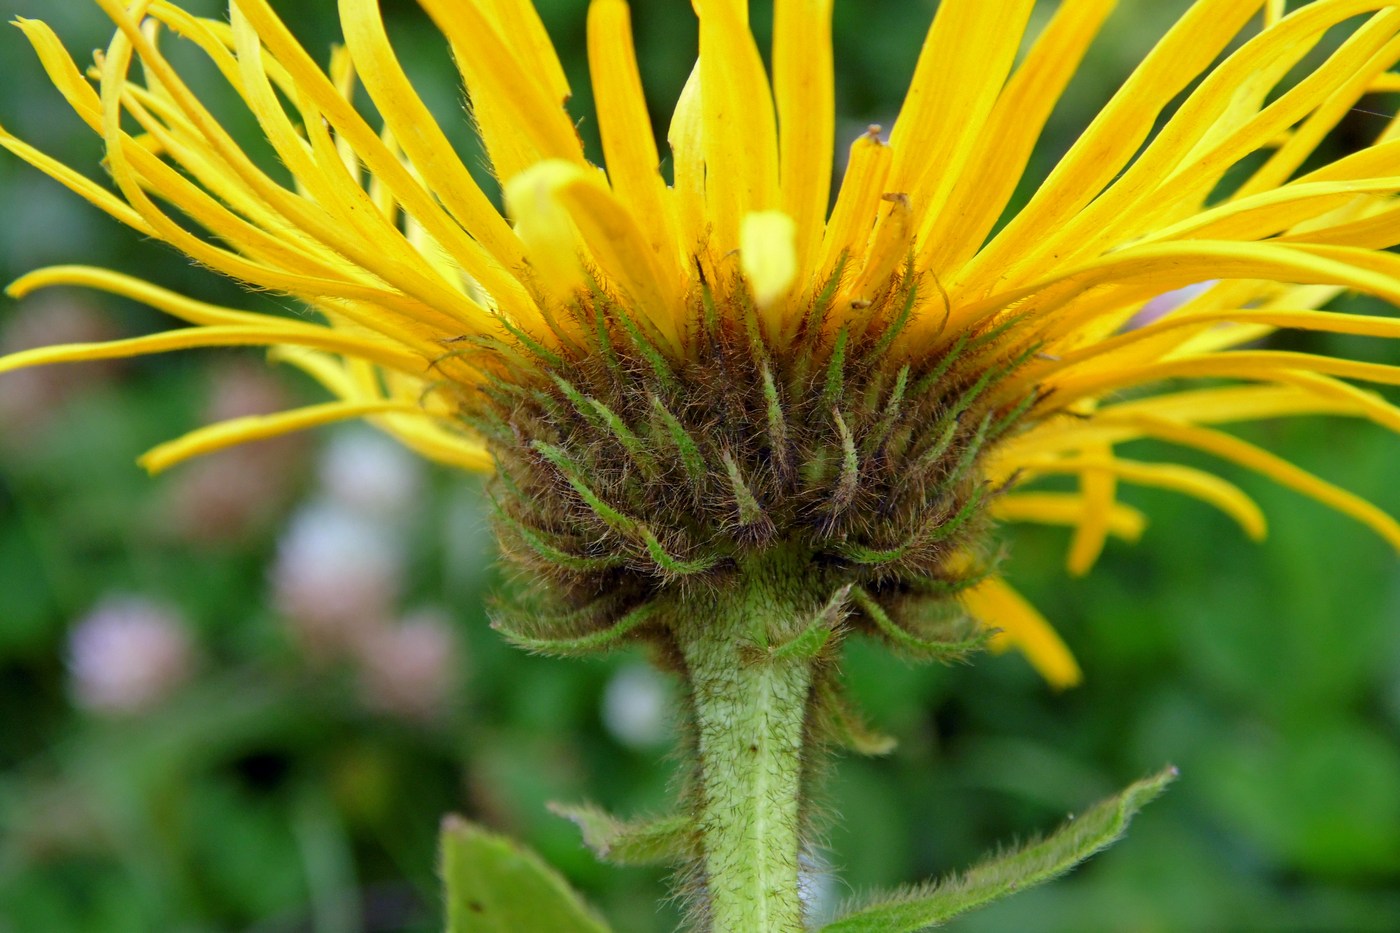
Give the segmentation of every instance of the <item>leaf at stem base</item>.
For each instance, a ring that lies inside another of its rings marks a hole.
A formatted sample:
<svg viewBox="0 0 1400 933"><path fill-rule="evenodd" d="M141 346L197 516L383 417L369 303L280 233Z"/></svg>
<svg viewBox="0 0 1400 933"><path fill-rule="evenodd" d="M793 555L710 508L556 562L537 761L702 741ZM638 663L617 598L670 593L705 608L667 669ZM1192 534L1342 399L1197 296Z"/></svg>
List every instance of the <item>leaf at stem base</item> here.
<svg viewBox="0 0 1400 933"><path fill-rule="evenodd" d="M448 933L610 933L609 928L597 918L561 876L534 853L503 836L496 835L453 815L443 820L441 839L441 868L445 889Z"/></svg>
<svg viewBox="0 0 1400 933"><path fill-rule="evenodd" d="M1023 889L1055 878L1121 838L1133 816L1177 777L1176 767L1170 767L1130 786L1118 795L1101 801L1051 835L985 861L963 873L935 882L879 893L851 907L841 917L822 928L822 933L912 933L940 925L957 915Z"/></svg>

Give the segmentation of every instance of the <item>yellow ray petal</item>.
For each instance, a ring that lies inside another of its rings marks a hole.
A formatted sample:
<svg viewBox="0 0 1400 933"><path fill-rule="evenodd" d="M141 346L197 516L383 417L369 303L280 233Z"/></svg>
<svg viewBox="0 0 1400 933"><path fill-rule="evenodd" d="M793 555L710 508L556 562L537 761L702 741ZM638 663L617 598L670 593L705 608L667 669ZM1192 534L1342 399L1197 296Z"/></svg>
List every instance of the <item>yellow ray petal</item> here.
<svg viewBox="0 0 1400 933"><path fill-rule="evenodd" d="M1351 517L1370 527L1400 552L1400 522L1365 500L1325 481L1279 457L1231 435L1203 427L1143 416L1127 419L1127 423L1145 435L1205 451L1253 470Z"/></svg>
<svg viewBox="0 0 1400 933"><path fill-rule="evenodd" d="M768 76L750 31L730 0L695 0L700 19L700 63L702 139L706 176L706 207L712 227L712 253L720 257L737 248L743 216L778 207L778 162L776 127Z"/></svg>
<svg viewBox="0 0 1400 933"><path fill-rule="evenodd" d="M589 6L587 32L589 64L606 166L613 190L645 228L655 253L670 266L668 274L678 274L684 266L685 249L678 240L665 183L658 169L660 163L635 55L628 6L621 0L592 0Z"/></svg>
<svg viewBox="0 0 1400 933"><path fill-rule="evenodd" d="M681 90L668 130L667 139L672 154L674 183L671 192L680 239L679 246L687 255L698 248L699 244L708 237L708 225L705 213L706 193L706 175L703 145L704 133L703 92L698 61Z"/></svg>
<svg viewBox="0 0 1400 933"><path fill-rule="evenodd" d="M546 160L533 166L506 184L508 209L543 276L548 268L567 282L572 268L578 268L577 251L582 247L610 282L625 291L641 316L652 323L677 353L681 348L679 310L683 305L676 280L667 276L645 235L628 210L608 190L596 173L559 160ZM573 287L583 286L582 269L578 273Z"/></svg>
<svg viewBox="0 0 1400 933"><path fill-rule="evenodd" d="M470 271L502 302L520 292L520 286L498 270L515 268L523 263L523 251L504 220L485 196L468 188L460 189L461 200L451 197L457 189L450 186L437 193L430 193L405 166L397 153L385 145L378 132L370 128L310 57L264 0L240 0L239 10L256 28L260 39L304 94L313 102L340 135L344 136L373 173L420 223L466 264ZM484 246L494 258L495 264L472 262ZM450 218L436 199L440 193Z"/></svg>
<svg viewBox="0 0 1400 933"><path fill-rule="evenodd" d="M1077 526L1082 521L1086 506L1085 499L1081 494L1044 492L1018 492L995 498L988 508L990 515L999 521ZM1106 527L1109 534L1130 542L1138 541L1146 527L1147 518L1141 511L1119 502L1111 502L1106 512Z"/></svg>
<svg viewBox="0 0 1400 933"><path fill-rule="evenodd" d="M1071 374L1054 380L1057 405L1082 398L1096 396L1107 390L1147 384L1171 378L1223 377L1268 381L1291 371L1308 372L1391 385L1400 385L1400 366L1352 361L1290 351L1235 351L1224 353L1176 358L1124 368L1106 365L1101 369L1080 374Z"/></svg>
<svg viewBox="0 0 1400 933"><path fill-rule="evenodd" d="M774 94L777 106L779 139L779 167L782 210L794 219L796 227L795 250L798 269L808 270L811 254L819 243L830 195L834 141L835 100L831 34L832 0L776 0L774 7L773 54Z"/></svg>
<svg viewBox="0 0 1400 933"><path fill-rule="evenodd" d="M1262 68L1281 77L1291 61L1300 61L1332 25L1348 17L1344 4L1310 4L1272 30L1251 39L1209 75L1118 180L1074 218L1034 245L1032 254L1020 258L1028 268L1054 254L1071 261L1126 242L1188 210L1194 210L1230 168L1247 155L1271 143L1281 133L1315 109L1321 98L1387 46L1382 58L1369 66L1376 71L1384 70L1400 53L1400 43L1394 42L1400 11L1385 12L1359 29L1320 66L1247 119L1231 112L1242 86L1248 86Z"/></svg>
<svg viewBox="0 0 1400 933"><path fill-rule="evenodd" d="M385 366L408 368L409 372L421 373L427 368L423 360L401 351L396 347L327 328L311 326L211 326L175 329L147 336L92 343L54 345L20 351L0 357L0 373L37 366L104 359L123 358L204 347L269 346L283 344L311 347L357 356Z"/></svg>
<svg viewBox="0 0 1400 933"><path fill-rule="evenodd" d="M1027 251L1027 245L1039 243L1048 231L1055 231L1080 212L1114 179L1146 140L1163 108L1216 58L1257 11L1263 0L1201 0L1188 10L1150 52L1056 166L1028 203L966 267L949 286L951 292L979 297L989 291Z"/></svg>
<svg viewBox="0 0 1400 933"><path fill-rule="evenodd" d="M1023 652L1032 665L1053 688L1060 689L1075 686L1082 681L1082 672L1069 649L1043 616L1001 578L991 578L964 592L961 599L968 612L985 627L999 629L1001 633L993 639L992 646L997 651L1013 646Z"/></svg>
<svg viewBox="0 0 1400 933"><path fill-rule="evenodd" d="M1086 457L1073 459L1028 462L1020 465L1026 480L1038 475L1053 474L1078 474L1088 471L1106 471L1128 483L1173 490L1211 504L1235 520L1250 538L1261 541L1267 534L1267 523L1261 508L1236 486L1213 474L1176 464L1145 463L1120 459L1097 459Z"/></svg>
<svg viewBox="0 0 1400 933"><path fill-rule="evenodd" d="M476 122L498 178L504 183L541 159L555 158L585 166L581 144L561 98L529 71L534 53L524 56L475 3L455 0L419 0L453 47L456 62L466 83Z"/></svg>
<svg viewBox="0 0 1400 933"><path fill-rule="evenodd" d="M818 265L817 282L823 282L845 255L851 264L862 263L886 188L886 181L893 158L892 149L881 140L879 126L872 126L852 144L844 177L824 235Z"/></svg>
<svg viewBox="0 0 1400 933"><path fill-rule="evenodd" d="M148 236L155 236L156 232L138 212L104 188L58 161L0 129L0 145L117 220Z"/></svg>
<svg viewBox="0 0 1400 933"><path fill-rule="evenodd" d="M471 227L504 227L492 206L455 153L449 141L408 80L387 40L377 4L340 0L341 20L348 48L366 88L397 143L411 159L414 171L421 175L438 199ZM457 259L477 278L491 283L501 300L509 302L511 292L500 287L507 275L495 257L489 257L475 243ZM508 260L519 256L518 247L507 255ZM440 233L425 224L430 233L440 240ZM505 233L497 231L498 242ZM522 304L518 297L512 304Z"/></svg>
<svg viewBox="0 0 1400 933"><path fill-rule="evenodd" d="M907 194L923 217L941 212L975 145L1013 63L1035 0L1002 0L993 4L982 0L942 0L925 39L910 87L889 137L895 156L890 176L890 192Z"/></svg>
<svg viewBox="0 0 1400 933"><path fill-rule="evenodd" d="M1117 477L1109 471L1089 471L1080 474L1079 481L1083 507L1079 521L1076 525L1066 559L1066 568L1072 576L1085 576L1101 556L1109 533L1110 519L1117 492ZM1112 460L1114 454L1110 444L1097 444L1085 450L1083 454L1092 459Z"/></svg>
<svg viewBox="0 0 1400 933"><path fill-rule="evenodd" d="M958 184L953 188L945 210L926 212L920 234L921 266L943 270L963 264L980 247L1015 190L1054 105L1076 71L1090 43L1118 0L1082 0L1061 4L1000 95Z"/></svg>
<svg viewBox="0 0 1400 933"><path fill-rule="evenodd" d="M174 440L156 446L139 458L138 463L150 473L157 474L182 461L244 443L265 439L340 421L393 412L424 414L413 403L396 400L383 400L372 402L330 402L269 415L246 416L203 427Z"/></svg>
<svg viewBox="0 0 1400 933"><path fill-rule="evenodd" d="M1184 314L1174 313L1142 327L1061 355L1058 366L1068 367L1083 360L1110 355L1122 360L1125 351L1134 344L1151 340L1172 332L1211 327L1220 323L1261 324L1273 328L1339 333L1395 339L1400 339L1400 319L1328 311L1228 309L1219 311ZM1188 334L1173 341L1180 343L1190 338Z"/></svg>

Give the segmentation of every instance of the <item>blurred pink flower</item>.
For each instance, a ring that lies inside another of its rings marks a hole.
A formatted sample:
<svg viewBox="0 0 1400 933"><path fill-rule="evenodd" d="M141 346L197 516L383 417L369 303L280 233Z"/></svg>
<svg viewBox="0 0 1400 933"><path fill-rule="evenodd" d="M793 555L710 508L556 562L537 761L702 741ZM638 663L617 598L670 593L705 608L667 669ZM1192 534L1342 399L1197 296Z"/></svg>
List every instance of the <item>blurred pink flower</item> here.
<svg viewBox="0 0 1400 933"><path fill-rule="evenodd" d="M79 363L63 368L39 367L0 374L0 434L12 443L19 435L42 429L47 420L76 394L111 377L120 365L114 361ZM112 324L110 315L94 304L54 294L34 299L15 308L0 331L0 355L61 343L82 343L109 340L119 336Z"/></svg>
<svg viewBox="0 0 1400 933"><path fill-rule="evenodd" d="M171 478L163 505L166 512L164 524L178 539L205 544L241 541L270 522L283 511L294 490L307 442L302 435L289 435L230 448L193 461ZM212 373L202 420L215 421L281 411L294 403L280 380L264 367L243 363L218 367Z"/></svg>
<svg viewBox="0 0 1400 933"><path fill-rule="evenodd" d="M441 610L421 610L405 617L396 624L375 627L357 644L362 697L369 708L416 721L431 721L448 710L463 675L461 647L449 616Z"/></svg>
<svg viewBox="0 0 1400 933"><path fill-rule="evenodd" d="M79 706L94 712L112 714L134 714L155 708L191 676L195 665L195 649L182 615L171 607L138 596L113 596L103 599L69 633L68 662L72 695Z"/></svg>

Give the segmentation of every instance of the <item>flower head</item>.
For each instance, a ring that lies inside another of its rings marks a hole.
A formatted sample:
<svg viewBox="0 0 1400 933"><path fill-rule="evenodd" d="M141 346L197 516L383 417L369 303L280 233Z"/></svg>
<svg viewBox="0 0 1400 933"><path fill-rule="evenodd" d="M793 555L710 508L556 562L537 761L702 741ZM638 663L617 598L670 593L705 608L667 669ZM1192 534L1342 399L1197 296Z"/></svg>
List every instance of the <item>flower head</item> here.
<svg viewBox="0 0 1400 933"><path fill-rule="evenodd" d="M991 519L1072 525L1069 569L1086 572L1110 535L1136 536L1144 518L1116 500L1120 483L1167 487L1220 506L1257 538L1265 520L1244 492L1207 471L1118 457L1118 444L1148 436L1240 463L1357 518L1400 547L1400 525L1366 502L1216 427L1233 421L1321 413L1360 417L1400 430L1397 408L1351 381L1397 384L1400 368L1255 346L1277 328L1400 337L1396 319L1316 310L1346 288L1400 303L1399 141L1393 120L1369 147L1317 167L1309 158L1365 93L1396 89L1400 9L1379 0L1314 0L1286 16L1277 0L1197 0L1152 50L1019 211L1000 222L1053 107L1115 5L1109 0L1066 0L1028 41L1033 0L942 0L896 122L855 139L834 199L830 195L835 136L830 0L775 0L771 69L766 68L740 0L697 0L700 55L670 118L668 171L655 147L623 0L592 0L587 47L603 153L590 159L577 135L564 71L533 7L524 0L419 0L451 46L504 201L504 214L467 171L403 73L374 0L340 0L345 42L322 71L264 0L231 1L228 22L197 18L165 0L98 0L118 30L85 78L43 22L19 21L57 87L105 144L114 193L3 133L0 142L129 226L245 283L299 298L320 320L254 314L195 302L120 273L81 266L39 270L10 287L16 297L53 284L85 285L142 300L191 325L146 338L14 353L0 368L217 345L262 345L324 384L336 401L200 429L147 454L149 469L246 439L363 416L430 458L471 469L499 468L498 497L505 550L573 595L605 593L611 609L560 625L585 634L672 587L713 584L737 563L787 547L861 593L867 624L906 649L943 630L921 615L928 597L957 592L970 613L1018 642L1053 682L1072 683L1078 670L1052 631L995 573L985 533ZM259 122L291 181L256 164L188 87L159 48L170 33L207 54ZM1078 479L1075 493L1021 491L1028 482L1057 473ZM1157 295L1201 285L1171 309L1139 317ZM355 105L357 79L383 120L373 124ZM1351 31L1335 49L1322 38L1342 23Z"/></svg>

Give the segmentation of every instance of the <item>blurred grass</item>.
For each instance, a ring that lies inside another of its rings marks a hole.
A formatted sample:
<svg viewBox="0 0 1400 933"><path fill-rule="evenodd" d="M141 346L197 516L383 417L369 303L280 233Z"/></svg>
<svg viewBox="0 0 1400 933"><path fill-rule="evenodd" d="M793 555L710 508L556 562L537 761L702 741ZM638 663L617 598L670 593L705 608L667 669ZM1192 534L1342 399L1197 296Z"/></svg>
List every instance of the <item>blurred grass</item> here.
<svg viewBox="0 0 1400 933"><path fill-rule="evenodd" d="M601 867L580 847L573 826L545 812L546 801L591 799L623 813L664 808L672 766L662 750L628 748L605 730L598 711L609 677L632 658L587 663L538 660L508 648L487 628L483 600L491 587L475 482L436 471L413 545L410 601L448 600L472 670L458 709L434 726L411 726L365 710L342 673L308 666L268 601L267 574L280 524L268 523L236 548L194 550L161 534L156 503L173 476L148 481L132 464L145 447L196 424L211 353L132 362L114 382L70 400L44 430L0 439L0 932L436 930L433 839L439 815L455 809L528 841L587 892L622 931L672 928L659 872ZM830 896L953 870L1000 841L1034 832L1170 760L1184 777L1137 821L1126 842L1059 884L1025 893L956 926L965 931L1390 930L1400 926L1400 589L1395 554L1361 527L1259 479L1222 469L1266 506L1272 535L1258 548L1206 506L1150 491L1125 491L1153 520L1140 546L1113 544L1087 580L1065 577L1063 530L1012 530L1010 576L1059 626L1088 672L1083 688L1052 695L1017 656L983 659L970 668L914 669L862 643L849 646L847 680L873 720L902 740L889 759L841 761L830 787ZM76 711L65 688L64 641L70 623L112 589L162 594L189 614L206 659L201 678L158 711L128 722ZM198 298L237 305L258 302L164 248L130 235L11 157L0 161L0 273L6 280L48 262L88 262L137 273ZM845 138L894 114L933 3L838 3L839 94ZM1396 439L1364 424L1303 419L1240 432L1400 515ZM1030 176L1039 177L1183 3L1125 2L1061 109ZM0 50L10 88L0 99L0 124L98 177L99 149L47 85L17 31L3 30ZM412 2L384 0L396 43L470 164L481 168L442 49ZM679 89L695 47L688 9L637 4L637 33L645 77L659 116ZM51 20L75 51L104 45L110 30L87 3L2 0L0 12ZM580 116L588 113L580 4L550 0L539 5L569 60ZM278 5L313 50L334 41L333 4L286 0ZM155 315L120 301L97 299L131 333L158 326ZM1358 137L1378 131L1384 118L1355 113L1345 131ZM186 4L216 15L218 3Z"/></svg>

